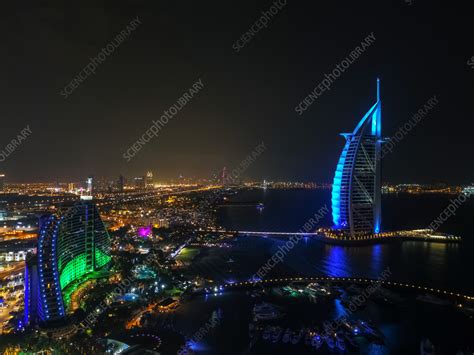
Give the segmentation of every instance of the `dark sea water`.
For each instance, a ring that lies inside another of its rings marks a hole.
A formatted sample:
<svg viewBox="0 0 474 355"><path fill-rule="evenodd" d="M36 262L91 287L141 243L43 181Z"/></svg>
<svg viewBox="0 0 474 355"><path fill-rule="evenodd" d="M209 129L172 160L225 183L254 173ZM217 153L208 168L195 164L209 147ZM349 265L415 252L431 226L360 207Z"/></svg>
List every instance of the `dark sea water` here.
<svg viewBox="0 0 474 355"><path fill-rule="evenodd" d="M392 280L420 283L424 285L459 291L474 295L474 282L468 275L467 270L471 269L474 258L474 199L470 198L440 227L440 231L461 236L464 242L458 244L449 244L408 241L402 242L391 242L355 247L329 245L308 238L300 242L286 257L283 264L274 270L275 275L313 275L378 277L382 271L388 267L393 273ZM330 209L330 190L246 190L235 197L235 201L262 201L266 207L260 212L255 206L235 206L219 208L219 220L222 225L233 230L256 231L282 231L291 232L298 231L309 218L325 205L329 208L329 212L320 222L320 226L331 226L332 220ZM441 213L456 196L440 195L427 195L389 194L382 197L382 226L384 230L393 230L425 228ZM256 270L258 263L262 263L284 243L286 239L271 237L238 237L232 251L213 251L218 254L222 252L227 253L238 263L240 252L243 258L238 272L236 267L236 277L250 277Z"/></svg>
<svg viewBox="0 0 474 355"><path fill-rule="evenodd" d="M450 244L404 241L397 241L361 246L346 246L328 245L310 238L301 240L266 277L323 276L356 276L377 278L387 267L392 273L390 280L401 281L474 295L474 283L471 274L474 257L474 224L473 220L474 202L471 197L441 226L440 231L462 236L463 240L461 244ZM420 354L420 340L426 336L434 343L438 354L455 354L457 350L473 349L472 333L474 322L454 307L441 307L416 301L416 294L399 292L405 299L403 305L395 307L379 305L371 301L353 316L358 319L371 319L385 336L385 344L382 348L369 343L361 344L360 354ZM213 311L220 309L224 315L223 321L193 346L198 353L213 354L309 354L315 351L301 345L273 344L260 340L253 344L247 332L253 305L261 300L253 298L244 291L233 291L215 295L201 296L183 305L177 310L175 322L178 329L190 336L207 322ZM233 200L239 202L264 202L265 208L260 211L254 206L243 204L219 208L219 222L230 230L259 231L280 231L295 232L324 205L330 209L330 190L248 190L236 195ZM247 280L286 242L286 238L241 236L230 241L228 248L202 248L187 271L204 276L217 282ZM438 195L383 195L383 230L392 230L425 228L446 208L454 196ZM324 321L339 318L343 307L339 300L321 304L311 304L307 299L265 296L265 300L283 308L288 314L278 323L281 327L295 329L320 324ZM330 211L321 222L320 226L331 226ZM323 354L338 353L323 347L319 352Z"/></svg>

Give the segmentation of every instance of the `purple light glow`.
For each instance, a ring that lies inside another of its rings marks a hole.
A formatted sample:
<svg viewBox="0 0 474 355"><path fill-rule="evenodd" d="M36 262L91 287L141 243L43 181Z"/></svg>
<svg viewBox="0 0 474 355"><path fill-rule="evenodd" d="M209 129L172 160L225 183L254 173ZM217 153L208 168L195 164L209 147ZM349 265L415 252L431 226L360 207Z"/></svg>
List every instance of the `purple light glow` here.
<svg viewBox="0 0 474 355"><path fill-rule="evenodd" d="M142 227L138 228L138 235L145 238L151 235L152 229L152 227L150 226L145 226L147 227Z"/></svg>

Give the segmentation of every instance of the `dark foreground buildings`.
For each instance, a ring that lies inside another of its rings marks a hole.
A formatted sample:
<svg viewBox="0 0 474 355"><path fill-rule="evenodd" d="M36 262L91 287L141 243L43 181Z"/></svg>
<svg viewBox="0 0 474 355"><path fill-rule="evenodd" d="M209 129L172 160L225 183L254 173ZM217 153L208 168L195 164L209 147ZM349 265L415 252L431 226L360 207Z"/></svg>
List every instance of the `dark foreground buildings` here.
<svg viewBox="0 0 474 355"><path fill-rule="evenodd" d="M43 216L40 220L40 231L38 239L37 254L28 256L25 271L25 325L31 324L48 325L59 323L65 318L68 305L70 292L91 276L93 272L107 266L111 260L110 253L110 238L96 207L89 196L84 196L81 200L71 205L60 207L56 213Z"/></svg>

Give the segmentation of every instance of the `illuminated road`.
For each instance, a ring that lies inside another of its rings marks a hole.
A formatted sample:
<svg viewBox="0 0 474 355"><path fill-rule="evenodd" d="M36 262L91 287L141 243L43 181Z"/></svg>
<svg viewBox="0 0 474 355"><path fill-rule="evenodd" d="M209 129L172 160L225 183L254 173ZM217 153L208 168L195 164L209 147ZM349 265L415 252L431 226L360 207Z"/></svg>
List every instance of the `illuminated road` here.
<svg viewBox="0 0 474 355"><path fill-rule="evenodd" d="M15 311L15 308L20 305L21 298L18 292L14 300L10 300L6 301L7 305L5 308L0 308L0 329L2 333L4 324L2 324L12 318L12 315L10 315L10 312ZM15 262L13 267L5 271L0 272L0 281L5 281L10 276L23 272L24 266L24 262ZM7 298L8 294L2 294L3 298Z"/></svg>
<svg viewBox="0 0 474 355"><path fill-rule="evenodd" d="M127 329L131 329L135 327L139 327L140 325L140 321L143 315L148 312L151 313L156 309L157 305L157 303L153 303L148 305L145 309L140 311L135 315L132 318L126 325L125 328Z"/></svg>
<svg viewBox="0 0 474 355"><path fill-rule="evenodd" d="M173 195L177 195L186 194L194 192L200 192L223 188L217 185L215 186L208 186L195 188L188 190L164 191L155 191L147 193L143 193L131 194L128 196L118 200L117 201L97 202L97 206L103 206L120 203L133 202L150 199L156 198L160 198Z"/></svg>
<svg viewBox="0 0 474 355"><path fill-rule="evenodd" d="M7 270L0 272L0 281L2 281L6 279L8 277L14 274L16 274L22 272L23 272L24 266L24 262L16 262L13 266L13 267Z"/></svg>

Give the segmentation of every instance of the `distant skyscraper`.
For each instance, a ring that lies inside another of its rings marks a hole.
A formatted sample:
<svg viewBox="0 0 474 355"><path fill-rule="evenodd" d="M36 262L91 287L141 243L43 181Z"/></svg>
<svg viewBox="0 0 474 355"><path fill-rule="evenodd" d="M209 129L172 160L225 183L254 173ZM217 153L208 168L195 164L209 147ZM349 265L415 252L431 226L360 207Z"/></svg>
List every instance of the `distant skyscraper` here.
<svg viewBox="0 0 474 355"><path fill-rule="evenodd" d="M145 187L148 188L152 188L154 187L153 182L153 173L150 171L149 170L146 174L146 178Z"/></svg>
<svg viewBox="0 0 474 355"><path fill-rule="evenodd" d="M107 266L111 260L110 253L110 238L93 201L87 197L82 197L80 201L68 206L61 206L56 213L43 216L40 220L40 230L38 239L37 254L28 256L25 271L25 324L36 324L45 325L60 321L65 318L69 302L70 292L73 288L78 286L77 282L85 282L93 272Z"/></svg>
<svg viewBox="0 0 474 355"><path fill-rule="evenodd" d="M229 183L228 175L226 166L222 170L220 179L220 183L223 185L225 185Z"/></svg>
<svg viewBox="0 0 474 355"><path fill-rule="evenodd" d="M5 175L0 173L0 191L3 191L4 189L4 183Z"/></svg>
<svg viewBox="0 0 474 355"><path fill-rule="evenodd" d="M380 82L377 78L377 101L364 116L360 121L352 133L341 134L346 138L346 143L339 159L336 170L332 190L332 215L335 228L345 230L353 236L358 234L377 233L381 231L381 173L380 169L381 149L381 115Z"/></svg>
<svg viewBox="0 0 474 355"><path fill-rule="evenodd" d="M141 189L145 188L145 177L143 176L139 176L141 177L135 177L134 180L136 189L137 188Z"/></svg>
<svg viewBox="0 0 474 355"><path fill-rule="evenodd" d="M88 195L92 195L93 187L93 177L89 177L87 180L87 193Z"/></svg>
<svg viewBox="0 0 474 355"><path fill-rule="evenodd" d="M120 175L118 181L118 190L121 192L125 191L124 190L125 180L123 176L124 175Z"/></svg>

